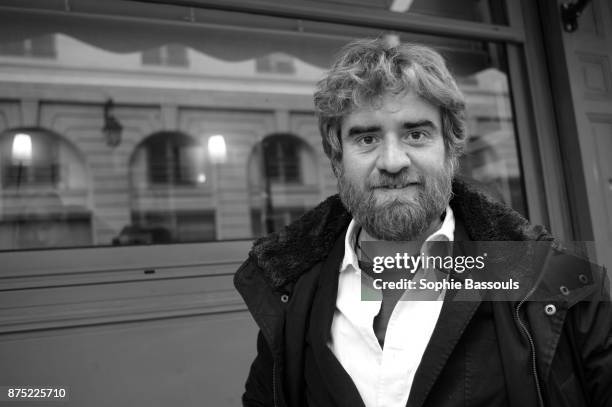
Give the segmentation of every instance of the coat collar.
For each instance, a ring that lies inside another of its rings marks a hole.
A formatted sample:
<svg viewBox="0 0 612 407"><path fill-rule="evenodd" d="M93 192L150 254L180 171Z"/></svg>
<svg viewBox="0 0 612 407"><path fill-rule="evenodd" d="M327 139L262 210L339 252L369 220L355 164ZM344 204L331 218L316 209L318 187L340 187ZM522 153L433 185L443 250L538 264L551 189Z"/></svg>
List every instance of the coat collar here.
<svg viewBox="0 0 612 407"><path fill-rule="evenodd" d="M343 205L338 195L333 195L281 231L256 240L249 256L263 272L265 278L273 288L278 289L293 281L312 266L326 257L338 237L347 227L352 217ZM476 241L501 241L548 240L553 239L542 226L531 226L526 219L510 208L491 199L464 181L457 179L453 181L453 195L450 204L457 218L463 221L469 238Z"/></svg>

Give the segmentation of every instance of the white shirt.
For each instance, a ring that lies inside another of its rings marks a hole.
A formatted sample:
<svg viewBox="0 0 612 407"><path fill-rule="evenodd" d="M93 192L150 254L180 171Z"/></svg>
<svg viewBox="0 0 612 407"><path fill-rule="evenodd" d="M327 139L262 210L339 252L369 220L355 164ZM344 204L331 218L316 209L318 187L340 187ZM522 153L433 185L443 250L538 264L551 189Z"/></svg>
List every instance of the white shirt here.
<svg viewBox="0 0 612 407"><path fill-rule="evenodd" d="M389 320L382 350L373 330L373 319L380 311L382 300L382 293L378 291L378 299L373 301L361 301L362 280L354 245L358 226L353 219L349 225L346 235L344 258L340 268L338 290L334 315L331 328L331 338L328 346L353 381L366 407L406 407L414 376L437 322L443 302L443 291L438 301L398 301ZM445 240L452 241L454 237L455 221L451 208L447 206L445 218L441 227L425 240Z"/></svg>

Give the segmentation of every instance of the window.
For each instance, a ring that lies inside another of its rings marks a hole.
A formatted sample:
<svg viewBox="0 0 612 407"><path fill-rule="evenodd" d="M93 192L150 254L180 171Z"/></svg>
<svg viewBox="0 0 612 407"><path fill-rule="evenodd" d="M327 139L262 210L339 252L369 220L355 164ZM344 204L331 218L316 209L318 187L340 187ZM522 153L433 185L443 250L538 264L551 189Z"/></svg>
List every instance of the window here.
<svg viewBox="0 0 612 407"><path fill-rule="evenodd" d="M461 85L468 103L468 140L466 146L466 153L461 160L461 174L474 182L482 189L489 192L491 197L507 204L526 216L527 212L526 202L524 198L523 183L519 159L519 154L514 125L507 74L504 72L506 62L502 47L490 45L492 57L485 66L466 76L466 81Z"/></svg>
<svg viewBox="0 0 612 407"><path fill-rule="evenodd" d="M317 165L314 151L302 138L292 134L279 133L267 136L253 148L248 165L249 199L251 214L251 230L254 236L260 236L265 233L281 230L283 226L295 220L310 208L315 206L320 198L319 169Z"/></svg>
<svg viewBox="0 0 612 407"><path fill-rule="evenodd" d="M293 58L289 55L282 53L274 53L256 59L256 71L260 73L273 73L290 75L295 73L296 69L294 63Z"/></svg>
<svg viewBox="0 0 612 407"><path fill-rule="evenodd" d="M185 242L212 241L216 236L214 211L181 211L173 212L151 211L147 212L132 212L132 224L124 227L119 234L113 240L113 245L154 244Z"/></svg>
<svg viewBox="0 0 612 407"><path fill-rule="evenodd" d="M202 241L216 240L217 233L214 200L214 188L213 181L215 176L210 167L207 152L198 139L184 133L172 131L161 131L148 136L135 148L129 163L130 179L129 201L124 209L130 209L130 216L111 239L113 245L149 244Z"/></svg>
<svg viewBox="0 0 612 407"><path fill-rule="evenodd" d="M0 43L0 55L11 56L34 58L55 58L56 56L55 35L51 34L41 36L14 42L6 43Z"/></svg>
<svg viewBox="0 0 612 407"><path fill-rule="evenodd" d="M301 176L300 157L299 152L300 144L299 140L292 136L287 136L277 135L268 137L262 142L263 147L265 175L271 182L286 183L300 183L302 178Z"/></svg>
<svg viewBox="0 0 612 407"><path fill-rule="evenodd" d="M87 171L79 151L61 136L43 128L19 128L0 133L0 166L2 201L0 209L0 250L9 250L39 248L68 247L88 245L92 242L91 212L88 207L87 185Z"/></svg>
<svg viewBox="0 0 612 407"><path fill-rule="evenodd" d="M148 173L150 184L167 185L196 185L198 181L197 164L197 143L192 139L180 133L167 132L163 132L152 136L145 141L145 148L147 153Z"/></svg>
<svg viewBox="0 0 612 407"><path fill-rule="evenodd" d="M38 189L51 190L55 189L72 190L79 190L86 187L86 172L81 153L63 137L51 131L41 128L21 128L6 131L0 134L0 174L3 189L10 191L17 189Z"/></svg>
<svg viewBox="0 0 612 407"><path fill-rule="evenodd" d="M91 230L91 213L80 207L72 207L62 204L58 195L49 194L45 195L36 195L29 197L34 201L38 202L38 206L26 203L21 214L9 215L0 220L0 250L33 249L84 246L90 245L92 241ZM41 203L51 198L59 201L54 205L42 205Z"/></svg>
<svg viewBox="0 0 612 407"><path fill-rule="evenodd" d="M142 54L142 65L150 65L174 67L187 67L189 64L186 47L176 44L170 44L158 48L146 50Z"/></svg>
<svg viewBox="0 0 612 407"><path fill-rule="evenodd" d="M57 186L60 180L60 169L58 159L59 140L48 132L32 129L25 129L21 132L14 131L4 136L2 142L2 184L4 188L21 188L31 186L46 186L53 187Z"/></svg>
<svg viewBox="0 0 612 407"><path fill-rule="evenodd" d="M358 7L375 11L390 11L396 13L412 14L417 16L430 16L452 18L452 19L497 24L507 24L507 20L505 10L505 3L501 0L313 0L319 3L328 4L336 4L351 7Z"/></svg>
<svg viewBox="0 0 612 407"><path fill-rule="evenodd" d="M90 210L92 230L84 244L105 245L248 239L272 229L276 230L337 191L336 181L322 147L312 103L313 85L323 76L335 54L352 38L394 35L401 41L424 43L442 52L468 101L468 144L461 168L462 175L487 188L492 195L528 216L522 162L536 168L534 157L522 157L528 143L518 144L518 136L533 139L530 125L518 126L514 106L530 105L529 94L513 94L519 80L510 82L510 72L524 72L520 53L506 54L524 45L524 29L506 25L506 9L512 6L503 0L414 1L314 0L312 19L295 15L309 10L293 2L280 2L274 10L255 0L216 9L124 0L95 3L83 0L71 0L71 6L80 13L53 12L35 4L0 8L0 31L34 39L40 37L41 20L56 50L54 64L0 56L0 90L6 95L26 95L40 101L39 112L28 117L59 133L69 145L78 146L80 165L67 148L46 137L32 138L33 159L26 164L10 159L11 143L1 146L10 156L0 162L1 210L20 207L8 191L41 190L68 191L75 196L59 195L63 203ZM120 144L109 147L103 136L103 100L114 99L114 113L123 130ZM0 102L0 125L22 122L25 96L17 96ZM258 14L237 9L260 6ZM0 47L10 47L15 41L4 40ZM80 178L77 189L65 186ZM34 84L24 80L25 74L37 79Z"/></svg>
<svg viewBox="0 0 612 407"><path fill-rule="evenodd" d="M41 185L56 186L59 181L59 165L56 163L43 163L28 165L20 163L18 164L6 164L3 170L3 186L7 188L13 187L17 188L28 185Z"/></svg>

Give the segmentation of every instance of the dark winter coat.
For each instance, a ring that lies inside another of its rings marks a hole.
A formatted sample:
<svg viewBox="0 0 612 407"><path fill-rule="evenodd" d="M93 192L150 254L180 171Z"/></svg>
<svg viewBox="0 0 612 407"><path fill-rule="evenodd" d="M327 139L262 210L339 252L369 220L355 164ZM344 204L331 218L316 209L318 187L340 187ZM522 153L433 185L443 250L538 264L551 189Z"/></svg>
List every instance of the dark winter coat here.
<svg viewBox="0 0 612 407"><path fill-rule="evenodd" d="M507 403L514 407L549 406L558 407L603 406L612 407L612 311L609 300L601 297L605 276L585 270L549 269L542 270L536 289L538 301L486 302L461 311L459 320L439 321L415 378L408 403L409 407L492 404L478 399L478 393L487 386L487 371L478 371L478 366L486 366L488 356L476 351L469 359L460 354L486 325L474 323L474 315L488 312L494 322ZM325 273L338 273L337 269L326 269L325 263L334 245L338 247L351 218L337 196L332 196L279 233L272 234L256 241L247 260L236 273L235 283L260 329L257 344L258 353L248 377L243 402L245 406L306 406L304 371L305 359L305 339L308 333L313 299L321 286ZM476 241L509 241L552 240L551 236L540 226L532 226L516 212L495 202L460 181L453 184L454 196L450 203L458 224L462 224L469 239ZM337 406L351 397L337 397ZM448 335L436 341L435 336Z"/></svg>

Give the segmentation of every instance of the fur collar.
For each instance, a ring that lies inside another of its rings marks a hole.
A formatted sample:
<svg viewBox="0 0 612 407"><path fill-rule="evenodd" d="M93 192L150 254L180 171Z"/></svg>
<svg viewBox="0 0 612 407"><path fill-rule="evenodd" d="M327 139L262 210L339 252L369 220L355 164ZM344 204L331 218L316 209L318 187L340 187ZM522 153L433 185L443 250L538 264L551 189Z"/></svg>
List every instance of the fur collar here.
<svg viewBox="0 0 612 407"><path fill-rule="evenodd" d="M345 230L352 218L342 204L338 195L333 195L281 231L256 240L249 255L251 259L265 274L266 278L275 289L295 280L301 274L326 257L336 240ZM496 202L463 181L455 180L453 184L453 197L450 203L456 218L463 221L469 237L476 241L514 241L552 239L542 226L532 227L525 218L507 206Z"/></svg>

